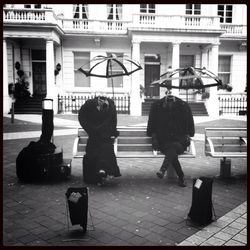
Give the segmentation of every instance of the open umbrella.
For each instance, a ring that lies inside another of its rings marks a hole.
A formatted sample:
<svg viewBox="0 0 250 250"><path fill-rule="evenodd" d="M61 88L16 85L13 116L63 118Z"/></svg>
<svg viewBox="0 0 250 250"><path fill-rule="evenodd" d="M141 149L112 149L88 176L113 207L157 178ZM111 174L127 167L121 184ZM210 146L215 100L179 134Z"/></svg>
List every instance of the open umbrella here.
<svg viewBox="0 0 250 250"><path fill-rule="evenodd" d="M125 76L129 76L130 75L136 71L142 69L141 65L137 62L131 59L122 56L118 56L114 54L109 55L111 56L105 56L99 55L93 58L90 62L90 63L94 65L88 70L84 70L83 65L77 69L88 77L89 76L90 76L106 78L111 78L112 89L113 97L114 99L114 94L113 77ZM127 68L128 65L131 65L130 69Z"/></svg>
<svg viewBox="0 0 250 250"><path fill-rule="evenodd" d="M188 68L182 68L176 69L172 71L168 71L160 76L160 79L151 83L152 87L153 86L157 85L161 87L165 87L168 89L174 88L187 90L186 91L186 93L188 93L188 89L193 89L202 90L209 87L213 87L216 86L221 89L226 89L230 92L232 90L231 86L227 84L223 84L220 78L210 71L205 68L206 67L202 68L186 67ZM178 86L171 85L173 80L180 80Z"/></svg>

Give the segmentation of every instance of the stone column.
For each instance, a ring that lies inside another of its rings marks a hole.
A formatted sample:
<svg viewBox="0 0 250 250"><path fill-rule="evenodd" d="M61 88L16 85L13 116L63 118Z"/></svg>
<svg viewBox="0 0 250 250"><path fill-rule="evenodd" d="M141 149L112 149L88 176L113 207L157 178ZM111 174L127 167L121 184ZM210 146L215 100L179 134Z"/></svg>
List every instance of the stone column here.
<svg viewBox="0 0 250 250"><path fill-rule="evenodd" d="M6 39L3 39L3 114L7 114L10 110L11 106L11 98L9 97L8 90L8 66L7 49L7 44Z"/></svg>
<svg viewBox="0 0 250 250"><path fill-rule="evenodd" d="M174 43L172 43L172 69L174 70L179 68L180 66L180 43L178 42ZM172 89L172 94L176 96L179 96L179 90L177 89ZM179 86L179 80L173 80L172 83L173 86ZM174 77L178 77L179 75L180 74L175 74Z"/></svg>
<svg viewBox="0 0 250 250"><path fill-rule="evenodd" d="M53 106L54 114L58 113L57 112L58 107L57 106L57 96L55 84L55 77L54 72L55 68L54 57L54 45L52 40L47 40L46 43L46 83L47 93L46 98L51 99L53 99Z"/></svg>
<svg viewBox="0 0 250 250"><path fill-rule="evenodd" d="M135 72L131 75L131 89L130 110L130 114L133 116L141 116L142 111L141 108L140 88L140 87L140 70ZM136 61L140 62L140 42L132 42L132 59Z"/></svg>
<svg viewBox="0 0 250 250"><path fill-rule="evenodd" d="M210 96L208 102L208 110L209 116L214 117L218 117L219 115L219 104L217 91L217 87L210 87ZM218 56L219 44L212 44L212 45L209 56L209 70L216 75L218 75Z"/></svg>
<svg viewBox="0 0 250 250"><path fill-rule="evenodd" d="M201 56L201 68L205 67L206 69L208 66L208 49L207 48L203 48L201 52L202 53Z"/></svg>

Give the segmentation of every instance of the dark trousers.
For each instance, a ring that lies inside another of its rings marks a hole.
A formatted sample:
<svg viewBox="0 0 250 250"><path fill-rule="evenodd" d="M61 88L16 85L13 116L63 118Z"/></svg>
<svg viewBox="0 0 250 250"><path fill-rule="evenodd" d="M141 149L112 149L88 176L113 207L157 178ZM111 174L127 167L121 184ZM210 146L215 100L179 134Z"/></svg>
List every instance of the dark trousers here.
<svg viewBox="0 0 250 250"><path fill-rule="evenodd" d="M178 159L178 154L182 154L184 152L184 148L182 144L178 142L174 142L170 143L164 144L161 151L165 156L164 160L161 167L161 170L166 171L170 165L171 164L174 168L179 178L183 178L184 176L180 163Z"/></svg>

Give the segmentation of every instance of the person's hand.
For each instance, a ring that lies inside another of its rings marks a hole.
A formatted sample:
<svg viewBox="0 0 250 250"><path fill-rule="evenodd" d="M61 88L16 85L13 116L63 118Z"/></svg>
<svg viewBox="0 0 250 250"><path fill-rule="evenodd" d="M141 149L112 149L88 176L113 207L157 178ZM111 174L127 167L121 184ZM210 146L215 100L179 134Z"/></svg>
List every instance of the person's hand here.
<svg viewBox="0 0 250 250"><path fill-rule="evenodd" d="M157 137L157 136L154 132L152 135L152 146L153 150L157 151L158 149L159 151L159 143Z"/></svg>

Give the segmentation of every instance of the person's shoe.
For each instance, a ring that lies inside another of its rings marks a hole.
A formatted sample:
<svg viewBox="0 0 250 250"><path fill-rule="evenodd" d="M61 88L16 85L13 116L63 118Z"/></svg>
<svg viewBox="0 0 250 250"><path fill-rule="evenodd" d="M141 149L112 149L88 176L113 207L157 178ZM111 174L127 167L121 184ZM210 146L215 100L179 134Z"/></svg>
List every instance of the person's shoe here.
<svg viewBox="0 0 250 250"><path fill-rule="evenodd" d="M186 182L184 178L179 178L179 186L184 187L188 186L186 184Z"/></svg>
<svg viewBox="0 0 250 250"><path fill-rule="evenodd" d="M164 169L160 169L156 174L158 178L162 179L164 177L166 170Z"/></svg>
<svg viewBox="0 0 250 250"><path fill-rule="evenodd" d="M105 171L101 169L100 171L99 169L98 175L101 177L107 177L107 175Z"/></svg>

